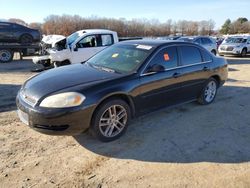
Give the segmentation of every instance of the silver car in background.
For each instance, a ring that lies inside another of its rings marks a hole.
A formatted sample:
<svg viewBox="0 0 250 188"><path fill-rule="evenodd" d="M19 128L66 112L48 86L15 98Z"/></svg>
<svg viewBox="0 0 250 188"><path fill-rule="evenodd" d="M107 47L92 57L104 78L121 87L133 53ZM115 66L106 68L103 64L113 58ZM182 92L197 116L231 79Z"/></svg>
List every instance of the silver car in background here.
<svg viewBox="0 0 250 188"><path fill-rule="evenodd" d="M220 56L227 55L238 55L244 57L248 54L246 53L250 53L250 36L232 36L234 37L229 37L225 39L221 45L219 47L218 51Z"/></svg>
<svg viewBox="0 0 250 188"><path fill-rule="evenodd" d="M207 36L184 36L186 37L181 37L177 40L187 41L188 42L193 42L198 44L202 46L215 55L217 54L217 45L216 41L212 38Z"/></svg>

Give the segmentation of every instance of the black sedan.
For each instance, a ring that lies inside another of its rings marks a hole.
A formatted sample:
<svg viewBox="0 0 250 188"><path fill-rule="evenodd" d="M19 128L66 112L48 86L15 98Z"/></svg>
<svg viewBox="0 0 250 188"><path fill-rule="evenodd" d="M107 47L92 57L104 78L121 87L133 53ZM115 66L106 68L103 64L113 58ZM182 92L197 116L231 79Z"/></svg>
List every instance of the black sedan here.
<svg viewBox="0 0 250 188"><path fill-rule="evenodd" d="M39 31L37 30L26 27L25 26L14 23L8 22L0 22L0 42L17 43L26 44L30 44L34 42L39 42L41 38L41 35Z"/></svg>
<svg viewBox="0 0 250 188"><path fill-rule="evenodd" d="M200 46L193 43L174 41L150 41L138 40L118 43L100 52L84 63L66 66L47 71L36 76L25 82L17 96L16 102L20 119L34 129L45 134L62 135L74 135L89 130L101 141L111 141L121 136L125 131L130 120L142 114L156 110L165 107L196 100L201 104L209 104L214 101L218 88L223 85L227 78L227 62L222 58L216 57Z"/></svg>

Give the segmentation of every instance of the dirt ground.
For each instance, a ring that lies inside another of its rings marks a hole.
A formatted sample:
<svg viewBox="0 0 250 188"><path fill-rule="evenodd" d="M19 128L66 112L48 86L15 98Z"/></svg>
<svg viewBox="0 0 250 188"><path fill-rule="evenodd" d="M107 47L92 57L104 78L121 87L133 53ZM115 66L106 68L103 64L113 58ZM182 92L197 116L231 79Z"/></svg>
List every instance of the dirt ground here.
<svg viewBox="0 0 250 188"><path fill-rule="evenodd" d="M43 135L32 130L20 122L15 111L15 96L22 83L31 76L35 74L29 71L33 66L30 60L14 61L8 64L0 64L0 187L6 188L13 187L93 187L97 188L116 187L206 187L227 187L232 188L243 187L250 188L250 58L229 58L229 78L225 86L220 89L214 103L207 106L201 106L195 103L188 104L172 109L166 109L146 115L133 121L125 135L117 141L109 143L101 143L87 134L74 137L60 137Z"/></svg>

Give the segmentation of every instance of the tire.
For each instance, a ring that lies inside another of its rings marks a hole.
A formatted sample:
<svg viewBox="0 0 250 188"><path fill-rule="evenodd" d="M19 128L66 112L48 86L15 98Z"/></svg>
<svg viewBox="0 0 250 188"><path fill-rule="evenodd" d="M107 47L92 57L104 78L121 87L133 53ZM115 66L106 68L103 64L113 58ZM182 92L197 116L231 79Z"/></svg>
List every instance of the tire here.
<svg viewBox="0 0 250 188"><path fill-rule="evenodd" d="M216 54L216 50L212 50L211 53L216 56L217 52Z"/></svg>
<svg viewBox="0 0 250 188"><path fill-rule="evenodd" d="M242 58L243 57L246 57L247 53L247 49L245 48L244 48L241 53Z"/></svg>
<svg viewBox="0 0 250 188"><path fill-rule="evenodd" d="M206 83L202 90L202 91L198 99L198 102L203 105L207 105L212 103L214 100L216 96L218 87L218 83L214 78L210 78Z"/></svg>
<svg viewBox="0 0 250 188"><path fill-rule="evenodd" d="M63 61L57 61L53 62L54 66L55 67L59 67L69 65L71 64L69 60L65 60Z"/></svg>
<svg viewBox="0 0 250 188"><path fill-rule="evenodd" d="M0 50L0 63L5 63L9 62L13 60L13 55L14 55L13 51L7 49L4 49Z"/></svg>
<svg viewBox="0 0 250 188"><path fill-rule="evenodd" d="M131 117L131 113L129 105L124 101L119 99L114 99L106 102L101 105L97 110L93 116L90 128L90 133L98 139L103 142L108 142L113 141L117 139L124 134L126 130Z"/></svg>
<svg viewBox="0 0 250 188"><path fill-rule="evenodd" d="M32 36L28 34L25 34L21 36L19 41L20 41L21 44L32 44L33 40L33 37Z"/></svg>

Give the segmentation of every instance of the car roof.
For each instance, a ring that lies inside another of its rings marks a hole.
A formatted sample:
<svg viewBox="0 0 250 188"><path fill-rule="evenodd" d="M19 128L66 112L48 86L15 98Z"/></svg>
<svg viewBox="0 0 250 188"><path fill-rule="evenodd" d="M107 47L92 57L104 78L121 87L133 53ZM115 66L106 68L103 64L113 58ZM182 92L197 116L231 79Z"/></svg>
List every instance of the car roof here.
<svg viewBox="0 0 250 188"><path fill-rule="evenodd" d="M85 30L80 30L76 32L81 36L87 33L96 34L116 34L116 32L114 31L103 29L83 29Z"/></svg>
<svg viewBox="0 0 250 188"><path fill-rule="evenodd" d="M239 38L248 39L250 36L230 36L227 38Z"/></svg>
<svg viewBox="0 0 250 188"><path fill-rule="evenodd" d="M209 36L183 36L181 38L180 36L180 40L182 38L192 39L201 38L213 38Z"/></svg>
<svg viewBox="0 0 250 188"><path fill-rule="evenodd" d="M13 24L13 22L1 21L0 20L0 24Z"/></svg>
<svg viewBox="0 0 250 188"><path fill-rule="evenodd" d="M145 45L154 47L158 47L168 45L181 44L194 45L199 46L195 44L194 43L182 41L172 40L155 40L151 39L153 40L129 40L120 42L117 44L123 44L140 45Z"/></svg>

